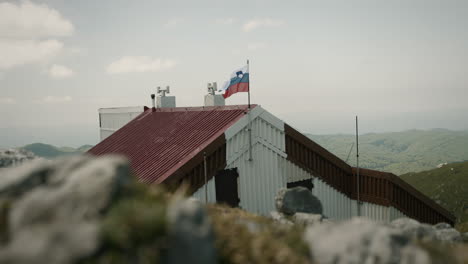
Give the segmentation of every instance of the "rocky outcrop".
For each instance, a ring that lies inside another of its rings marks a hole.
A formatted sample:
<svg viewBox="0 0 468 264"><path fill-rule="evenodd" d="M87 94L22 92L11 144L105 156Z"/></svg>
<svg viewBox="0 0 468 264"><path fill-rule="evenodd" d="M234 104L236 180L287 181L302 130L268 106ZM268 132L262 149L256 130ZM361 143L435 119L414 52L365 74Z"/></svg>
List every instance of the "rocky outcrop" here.
<svg viewBox="0 0 468 264"><path fill-rule="evenodd" d="M269 219L225 206L213 205L206 207L197 200L184 198L180 193L169 194L159 186L148 186L134 182L127 160L116 156L98 157L84 156L74 156L51 161L36 160L17 167L0 169L0 263L72 263L76 264L133 263L253 263L359 263L455 263L451 257L451 248L458 250L457 257L465 262L465 247L458 248L466 238L448 224L426 225L405 217L386 224L363 218L332 222L321 215L322 205L306 188L282 189L276 199L278 212L272 212ZM425 243L436 249L436 257L442 261L434 262L432 253L425 247Z"/></svg>
<svg viewBox="0 0 468 264"><path fill-rule="evenodd" d="M192 263L197 264L213 264L217 263L217 258L214 246L214 234L211 222L206 213L204 208L198 200L192 199L175 199L168 209L169 231L169 247L167 259L167 263L180 264Z"/></svg>
<svg viewBox="0 0 468 264"><path fill-rule="evenodd" d="M372 221L364 218L355 218L350 220L334 224L329 224L313 225L308 227L305 234L305 240L308 242L311 255L318 261L323 264L333 263L340 264L348 264L371 263L389 264L406 263L423 264L430 263L430 256L423 250L411 242L410 238L401 231Z"/></svg>
<svg viewBox="0 0 468 264"><path fill-rule="evenodd" d="M446 223L441 223L434 225L430 225L421 223L413 219L407 218L400 218L391 222L390 225L392 227L400 230L406 235L411 238L417 240L428 241L432 241L445 242L452 243L463 242L463 237L461 233Z"/></svg>
<svg viewBox="0 0 468 264"><path fill-rule="evenodd" d="M21 149L8 149L6 150L0 150L0 168L15 166L19 165L27 161L29 161L37 157L31 152Z"/></svg>
<svg viewBox="0 0 468 264"><path fill-rule="evenodd" d="M18 167L2 169L0 173L0 263L79 263L81 259L88 263L107 263L117 261L124 263L152 263L156 261L160 263L216 263L217 259L214 243L214 236L211 223L204 208L199 202L175 194L170 200L162 189L153 188L135 183L127 160L117 156L96 157L83 155L52 160L36 160Z"/></svg>
<svg viewBox="0 0 468 264"><path fill-rule="evenodd" d="M7 214L7 227L4 231L7 237L4 245L0 247L0 263L69 263L73 260L87 256L95 251L98 247L99 225L103 213L110 205L121 187L130 177L128 164L124 159L117 157L106 157L97 159L92 157L80 156L73 158L34 162L19 168L5 169L0 177L0 199L10 204Z"/></svg>
<svg viewBox="0 0 468 264"><path fill-rule="evenodd" d="M286 215L293 215L298 212L302 213L321 214L323 210L322 205L318 198L313 195L311 191L304 187L296 187L289 189L280 189L277 194L275 198L275 203L277 211Z"/></svg>

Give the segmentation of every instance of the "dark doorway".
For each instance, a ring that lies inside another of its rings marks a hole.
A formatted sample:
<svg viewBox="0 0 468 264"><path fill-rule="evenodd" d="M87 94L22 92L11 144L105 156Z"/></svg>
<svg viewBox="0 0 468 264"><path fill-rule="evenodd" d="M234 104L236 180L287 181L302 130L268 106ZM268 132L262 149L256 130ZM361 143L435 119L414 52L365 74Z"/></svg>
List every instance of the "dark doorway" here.
<svg viewBox="0 0 468 264"><path fill-rule="evenodd" d="M314 185L312 181L312 179L307 179L305 180L299 181L287 183L287 189L292 188L300 186L304 187L310 190L311 191L313 189Z"/></svg>
<svg viewBox="0 0 468 264"><path fill-rule="evenodd" d="M221 170L217 173L215 177L216 199L218 203L223 203L227 204L232 207L238 207L240 200L238 196L238 187L237 180L239 175L237 171L237 167L232 169Z"/></svg>

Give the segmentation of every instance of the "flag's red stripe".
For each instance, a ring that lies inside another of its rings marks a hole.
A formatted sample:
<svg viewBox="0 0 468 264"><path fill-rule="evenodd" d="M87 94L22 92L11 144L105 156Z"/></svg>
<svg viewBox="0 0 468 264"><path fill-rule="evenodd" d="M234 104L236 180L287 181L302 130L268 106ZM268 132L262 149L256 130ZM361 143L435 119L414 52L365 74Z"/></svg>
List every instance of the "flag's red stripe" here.
<svg viewBox="0 0 468 264"><path fill-rule="evenodd" d="M249 90L249 83L240 83L229 86L228 88L223 95L224 98L227 98L232 95L239 92L248 92Z"/></svg>

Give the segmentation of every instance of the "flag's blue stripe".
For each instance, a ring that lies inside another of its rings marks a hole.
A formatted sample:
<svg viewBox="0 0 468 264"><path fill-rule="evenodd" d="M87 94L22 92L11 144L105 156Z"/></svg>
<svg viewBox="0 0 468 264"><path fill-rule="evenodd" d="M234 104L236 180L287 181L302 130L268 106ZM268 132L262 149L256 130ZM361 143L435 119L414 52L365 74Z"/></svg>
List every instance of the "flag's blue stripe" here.
<svg viewBox="0 0 468 264"><path fill-rule="evenodd" d="M230 86L240 83L249 83L249 73L245 73L242 78L236 77L232 78L229 85Z"/></svg>

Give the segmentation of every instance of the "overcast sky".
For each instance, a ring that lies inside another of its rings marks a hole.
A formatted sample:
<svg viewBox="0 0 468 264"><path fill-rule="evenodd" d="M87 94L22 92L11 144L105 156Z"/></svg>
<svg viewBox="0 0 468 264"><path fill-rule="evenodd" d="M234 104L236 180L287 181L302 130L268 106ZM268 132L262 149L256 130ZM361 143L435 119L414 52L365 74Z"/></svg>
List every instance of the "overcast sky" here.
<svg viewBox="0 0 468 264"><path fill-rule="evenodd" d="M151 104L149 95L159 86L170 85L178 106L202 106L207 82L223 83L234 70L250 59L252 102L260 105L302 131L316 134L333 133L354 133L354 115L360 115L360 129L363 133L417 129L445 128L456 130L468 130L468 1L394 0L344 1L268 1L264 0L234 1L171 1L83 0L78 1L52 0L48 1L0 1L0 146L17 146L38 141L52 144L73 146L98 143L98 108ZM246 103L246 94L236 94L227 100L227 104Z"/></svg>

